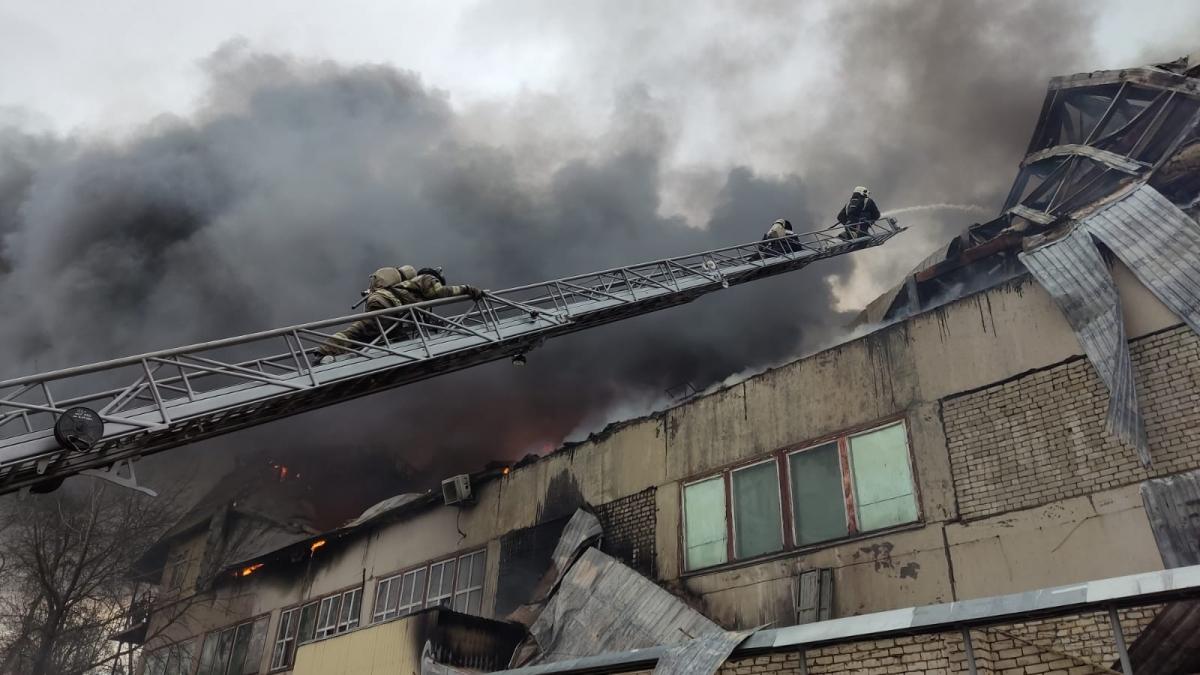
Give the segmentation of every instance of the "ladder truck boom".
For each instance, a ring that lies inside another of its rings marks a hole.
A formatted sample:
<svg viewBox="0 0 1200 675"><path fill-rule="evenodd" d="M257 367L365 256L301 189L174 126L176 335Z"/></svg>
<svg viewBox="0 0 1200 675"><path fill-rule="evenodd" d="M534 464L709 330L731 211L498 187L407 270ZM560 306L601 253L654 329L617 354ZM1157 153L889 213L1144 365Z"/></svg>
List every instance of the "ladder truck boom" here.
<svg viewBox="0 0 1200 675"><path fill-rule="evenodd" d="M894 219L880 219L863 236L846 240L829 230L809 232L491 292L478 299L450 298L318 321L7 380L0 382L0 495L27 487L51 488L70 475L85 473L137 485L117 475L117 468L154 453L506 357L518 357L547 339L678 305L723 288L803 268L813 262L877 246L904 230ZM353 343L354 354L324 365L311 364L307 352L328 341L336 331L361 318L376 321L380 336L373 343Z"/></svg>

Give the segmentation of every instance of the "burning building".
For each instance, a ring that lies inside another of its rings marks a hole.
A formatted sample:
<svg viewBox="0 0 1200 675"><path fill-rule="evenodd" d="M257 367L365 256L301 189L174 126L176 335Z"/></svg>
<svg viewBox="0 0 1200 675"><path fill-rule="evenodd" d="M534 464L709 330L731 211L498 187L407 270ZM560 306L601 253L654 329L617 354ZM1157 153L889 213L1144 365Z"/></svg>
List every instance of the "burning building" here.
<svg viewBox="0 0 1200 675"><path fill-rule="evenodd" d="M1200 577L1196 504L1200 493L1200 276L1199 67L1186 59L1168 64L1055 78L1002 214L966 230L865 311L861 323L880 327L855 339L642 418L627 420L540 458L454 477L438 491L398 494L339 526L318 531L254 509L225 509L181 523L144 561L164 587L144 633L145 673L160 674L451 672L515 669L521 672L934 673L1190 673L1200 669L1196 639Z"/></svg>

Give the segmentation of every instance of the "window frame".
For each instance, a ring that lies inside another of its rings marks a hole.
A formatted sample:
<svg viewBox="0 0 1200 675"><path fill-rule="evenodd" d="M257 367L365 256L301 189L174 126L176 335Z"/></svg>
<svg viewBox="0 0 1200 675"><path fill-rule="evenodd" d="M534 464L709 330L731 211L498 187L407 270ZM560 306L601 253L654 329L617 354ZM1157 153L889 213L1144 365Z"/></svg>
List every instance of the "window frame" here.
<svg viewBox="0 0 1200 675"><path fill-rule="evenodd" d="M681 480L678 498L681 524L678 537L680 575L686 576L739 566L751 562L828 547L843 542L874 536L894 530L911 528L923 524L925 520L918 468L913 452L911 427L905 415L901 414L877 420L796 444L790 445ZM913 497L916 503L916 518L912 521L869 531L860 530L849 443L851 438L887 428L900 424L903 429ZM804 544L797 544L791 492L792 476L790 456L824 446L836 442L842 482L841 489L847 524L846 536ZM743 558L736 557L732 476L734 472L767 462L775 462L779 488L779 498L783 545L779 550ZM687 567L687 520L686 487L717 478L722 479L725 493L726 561L711 566L692 568Z"/></svg>
<svg viewBox="0 0 1200 675"><path fill-rule="evenodd" d="M456 566L454 582L450 599L450 608L454 611L469 614L470 595L478 590L480 601L478 612L482 613L484 583L487 575L486 559L486 549L482 548L458 556ZM468 585L464 588L459 587L458 582L461 577L464 561L468 562L468 575L470 576L473 569L472 561L477 556L482 556L483 563L480 577L477 584L473 583L475 579L468 579ZM460 610L454 609L460 595L466 596L464 608Z"/></svg>
<svg viewBox="0 0 1200 675"><path fill-rule="evenodd" d="M176 674L189 675L196 672L198 668L199 655L197 651L198 643L202 644L203 634L161 646L145 655L142 672L149 675L153 666L153 661L157 659L163 664L164 672L173 656L177 658L178 654L173 652L185 651L190 648L190 654L187 662L182 670L175 671Z"/></svg>
<svg viewBox="0 0 1200 675"><path fill-rule="evenodd" d="M299 647L328 637L334 637L362 626L361 617L364 607L361 599L365 584L361 583L345 587L283 607L279 610L280 618L276 623L274 635L270 638L271 652L267 673L275 673L293 668L295 663L295 654ZM336 633L337 623L334 624L335 632L322 636L317 635L317 627L316 622L319 617L320 603L329 598L337 597L339 612L341 605L341 597L355 590L360 591L359 610L359 620L355 627ZM299 631L302 624L304 610L311 606L316 606L314 619L313 636L302 640ZM289 636L285 638L279 638L279 629L283 615L295 611L295 623ZM285 665L276 666L274 649L280 641L290 641Z"/></svg>
<svg viewBox="0 0 1200 675"><path fill-rule="evenodd" d="M774 463L776 484L779 485L782 474L777 457L771 456L760 460L730 468L727 472L726 486L727 544L727 561L737 561L737 525L736 512L733 502L734 495L733 482L733 474L761 465ZM780 547L775 550L740 559L742 560L755 558L775 554L788 549L789 545L783 514L786 510L784 506L783 498L786 493L781 488L779 492L779 529Z"/></svg>
<svg viewBox="0 0 1200 675"><path fill-rule="evenodd" d="M229 674L230 661L236 648L237 630L244 626L249 626L250 633L248 644L253 642L253 626L259 621L265 619L267 621L262 649L265 654L268 643L267 639L270 635L272 612L266 612L212 629L201 633L196 639L198 650L194 657L195 664L188 672L198 674L203 661L204 645L209 635L217 635L218 642L222 633L231 631L229 660L225 662L222 675L241 675L241 673ZM269 660L265 671L261 668L262 654L260 652L258 673L272 673L271 663ZM274 641L269 642L273 647Z"/></svg>
<svg viewBox="0 0 1200 675"><path fill-rule="evenodd" d="M458 566L463 560L475 555L482 555L484 560L483 573L478 586L468 587L467 592L480 591L480 604L478 617L483 615L483 603L486 596L487 564L487 546L476 548L430 559L418 564L394 571L377 578L373 603L377 603L379 584L394 580L401 580L395 610L393 614L379 613L374 605L371 608L370 626L406 616L421 610L433 607L442 607L453 610L454 599L460 592L457 584L458 574ZM455 566L450 594L444 598L449 603L429 605L429 584L431 580L431 569L435 566L453 562ZM414 594L413 602L404 605L403 588L403 580L412 574L414 587L420 591ZM423 573L421 584L416 586L417 576Z"/></svg>

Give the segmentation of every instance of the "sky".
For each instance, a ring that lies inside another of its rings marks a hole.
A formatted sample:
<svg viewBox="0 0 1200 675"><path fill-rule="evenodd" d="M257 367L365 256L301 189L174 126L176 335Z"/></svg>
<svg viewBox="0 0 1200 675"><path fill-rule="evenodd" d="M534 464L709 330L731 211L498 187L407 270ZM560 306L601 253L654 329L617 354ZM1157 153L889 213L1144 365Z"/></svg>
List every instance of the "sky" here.
<svg viewBox="0 0 1200 675"><path fill-rule="evenodd" d="M838 340L855 313L963 227L995 215L1015 173L1050 76L1173 59L1197 48L1200 2L885 1L877 2L646 2L531 0L452 2L25 2L0 1L0 317L0 376L5 377L343 314L373 268L401 262L444 264L451 280L498 288L757 239L775 217L789 217L801 231L828 225L854 185L869 185L884 211L941 203L972 207L907 212L905 233L887 246L718 294L697 303L552 342L517 375L505 364L486 366L187 449L215 466L243 454L341 459L351 474L380 463L477 467L486 459L518 457L665 404L663 390L688 381L701 387L777 364Z"/></svg>

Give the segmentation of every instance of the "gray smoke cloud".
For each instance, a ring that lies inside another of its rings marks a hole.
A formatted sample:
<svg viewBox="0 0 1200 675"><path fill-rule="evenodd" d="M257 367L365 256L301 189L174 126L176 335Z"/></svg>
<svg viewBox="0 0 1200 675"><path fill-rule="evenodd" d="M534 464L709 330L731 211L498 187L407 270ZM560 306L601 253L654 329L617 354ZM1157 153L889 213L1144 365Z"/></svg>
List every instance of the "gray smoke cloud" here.
<svg viewBox="0 0 1200 675"><path fill-rule="evenodd" d="M931 202L1000 204L1025 146L1049 75L1087 68L1086 8L1062 3L909 2L827 7L820 17L794 3L741 3L720 8L721 21L666 21L670 10L576 12L561 3L484 3L463 26L469 37L502 11L516 41L524 31L560 30L605 108L548 94L456 108L451 96L399 67L314 61L229 42L205 61L209 84L194 116L157 118L128 138L53 137L10 127L0 131L0 336L8 376L342 314L376 266L402 263L443 265L450 280L498 288L758 238L774 218L787 215L801 228L828 223L854 184L870 184L884 209ZM835 286L891 284L934 243L967 224L960 214L934 213L882 252L826 262L798 273L735 288L687 306L562 338L533 353L526 369L493 364L168 453L145 463L165 475L223 471L236 455L285 461L357 489L338 516L394 491L411 464L421 480L556 446L565 436L662 399L663 389L686 381L702 387L733 373L781 360L835 339L852 314L836 309ZM790 31L801 24L831 47L826 89L770 90L804 55L805 43ZM704 163L695 157L724 139L703 138L704 120L715 115L739 132L726 160ZM568 113L584 103L601 125L573 124ZM762 90L762 100L721 98L723 86L736 95Z"/></svg>

